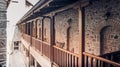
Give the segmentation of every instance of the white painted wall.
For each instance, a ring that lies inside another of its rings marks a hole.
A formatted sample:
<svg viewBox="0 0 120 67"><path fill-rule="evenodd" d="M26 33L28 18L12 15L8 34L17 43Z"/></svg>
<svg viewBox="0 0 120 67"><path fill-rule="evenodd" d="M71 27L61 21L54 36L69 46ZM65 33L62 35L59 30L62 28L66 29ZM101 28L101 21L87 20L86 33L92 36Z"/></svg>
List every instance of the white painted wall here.
<svg viewBox="0 0 120 67"><path fill-rule="evenodd" d="M14 1L18 1L18 3L16 3L10 2L9 7L7 9L7 22L8 20L7 25L7 67L9 67L9 54L13 51L9 48L12 46L12 42L14 34L15 26L18 21L22 18L22 15L23 17L25 13L31 8L32 8L32 6L30 7L26 7L25 2L25 0L14 0ZM34 5L35 4L40 0L27 0L30 2ZM13 1L13 0L12 0L12 1Z"/></svg>

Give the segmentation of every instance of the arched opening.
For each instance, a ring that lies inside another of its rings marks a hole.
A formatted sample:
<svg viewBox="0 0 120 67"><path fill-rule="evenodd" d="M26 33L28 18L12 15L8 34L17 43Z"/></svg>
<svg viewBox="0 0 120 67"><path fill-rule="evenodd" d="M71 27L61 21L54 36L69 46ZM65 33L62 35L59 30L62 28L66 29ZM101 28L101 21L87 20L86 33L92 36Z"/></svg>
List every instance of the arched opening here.
<svg viewBox="0 0 120 67"><path fill-rule="evenodd" d="M101 54L111 53L117 51L119 51L119 47L118 49L119 45L119 34L120 34L117 29L111 26L106 26L102 28L100 32L100 43L101 47L100 45L101 50Z"/></svg>
<svg viewBox="0 0 120 67"><path fill-rule="evenodd" d="M100 51L101 55L107 53L109 51L105 51L108 49L108 41L110 40L110 36L109 38L111 32L112 32L111 28L112 30L112 26L106 26L102 28L100 32Z"/></svg>
<svg viewBox="0 0 120 67"><path fill-rule="evenodd" d="M68 27L67 32L67 50L70 50L70 45L69 47L70 43L70 31L71 27Z"/></svg>

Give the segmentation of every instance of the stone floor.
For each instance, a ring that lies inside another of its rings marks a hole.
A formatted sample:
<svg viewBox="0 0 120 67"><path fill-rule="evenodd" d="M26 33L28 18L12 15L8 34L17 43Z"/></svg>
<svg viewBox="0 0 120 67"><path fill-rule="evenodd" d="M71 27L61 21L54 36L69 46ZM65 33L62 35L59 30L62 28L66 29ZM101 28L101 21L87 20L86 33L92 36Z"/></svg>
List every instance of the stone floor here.
<svg viewBox="0 0 120 67"><path fill-rule="evenodd" d="M9 64L10 62L9 67L26 67L24 60L24 58L20 51L16 50L10 55L10 60Z"/></svg>

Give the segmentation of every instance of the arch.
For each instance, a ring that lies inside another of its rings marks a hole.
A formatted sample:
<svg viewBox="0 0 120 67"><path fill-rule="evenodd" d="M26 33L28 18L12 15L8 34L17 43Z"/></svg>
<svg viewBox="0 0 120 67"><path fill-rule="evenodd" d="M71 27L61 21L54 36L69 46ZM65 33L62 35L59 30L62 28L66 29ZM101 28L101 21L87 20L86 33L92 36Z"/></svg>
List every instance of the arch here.
<svg viewBox="0 0 120 67"><path fill-rule="evenodd" d="M110 26L114 27L119 28L120 24L117 20L110 19L106 21L104 20L96 24L95 28L94 26L95 30L95 33L98 34L100 33L101 29L107 26Z"/></svg>
<svg viewBox="0 0 120 67"><path fill-rule="evenodd" d="M120 44L119 43L120 38L119 40L120 35L119 37L120 32L117 31L120 30L119 28L118 30L115 26L114 28L114 24L113 26L109 25L104 27L100 30L100 54L104 54L114 52L120 50L119 48L118 48Z"/></svg>
<svg viewBox="0 0 120 67"><path fill-rule="evenodd" d="M104 52L103 53L104 49L104 44L105 46L104 41L104 36L105 36L104 32L105 32L109 29L107 28L113 27L109 25L104 27L103 27L100 32L100 54L103 54Z"/></svg>

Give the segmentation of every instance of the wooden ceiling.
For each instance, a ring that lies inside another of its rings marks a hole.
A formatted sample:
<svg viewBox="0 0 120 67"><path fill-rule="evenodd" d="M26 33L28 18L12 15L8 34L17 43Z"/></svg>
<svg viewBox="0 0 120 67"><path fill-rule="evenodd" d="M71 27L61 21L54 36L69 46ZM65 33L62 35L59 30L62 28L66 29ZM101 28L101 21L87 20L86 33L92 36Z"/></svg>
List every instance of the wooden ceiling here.
<svg viewBox="0 0 120 67"><path fill-rule="evenodd" d="M24 17L19 21L24 21L24 22L29 20L32 19L33 19L39 16L43 16L45 14L53 11L68 5L76 2L77 1L79 0L42 0L40 1L34 6L33 7L29 12L28 10L28 13L24 15Z"/></svg>

